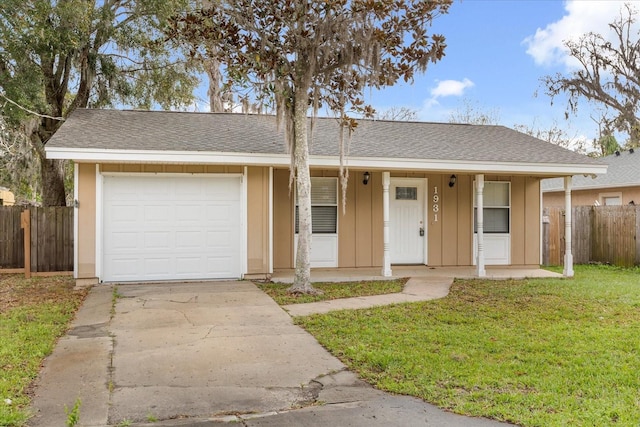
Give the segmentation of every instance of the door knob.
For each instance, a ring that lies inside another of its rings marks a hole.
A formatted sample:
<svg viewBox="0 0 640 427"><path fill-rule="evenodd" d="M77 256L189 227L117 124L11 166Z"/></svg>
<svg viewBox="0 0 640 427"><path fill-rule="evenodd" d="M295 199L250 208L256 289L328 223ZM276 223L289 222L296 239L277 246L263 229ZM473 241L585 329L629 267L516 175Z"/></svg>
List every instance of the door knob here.
<svg viewBox="0 0 640 427"><path fill-rule="evenodd" d="M424 236L424 228L422 227L420 227L419 231L419 235L422 236Z"/></svg>

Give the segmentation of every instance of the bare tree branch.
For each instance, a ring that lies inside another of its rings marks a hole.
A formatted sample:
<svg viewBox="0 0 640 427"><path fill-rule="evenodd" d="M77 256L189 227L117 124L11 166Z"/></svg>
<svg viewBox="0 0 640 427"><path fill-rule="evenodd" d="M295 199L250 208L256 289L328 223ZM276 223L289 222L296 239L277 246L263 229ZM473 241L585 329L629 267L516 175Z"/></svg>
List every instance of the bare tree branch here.
<svg viewBox="0 0 640 427"><path fill-rule="evenodd" d="M66 119L62 117L56 117L44 114L38 113L22 106L16 102L9 98L4 94L0 92L0 96L8 102L20 109L32 115L37 117L60 121L64 121Z"/></svg>

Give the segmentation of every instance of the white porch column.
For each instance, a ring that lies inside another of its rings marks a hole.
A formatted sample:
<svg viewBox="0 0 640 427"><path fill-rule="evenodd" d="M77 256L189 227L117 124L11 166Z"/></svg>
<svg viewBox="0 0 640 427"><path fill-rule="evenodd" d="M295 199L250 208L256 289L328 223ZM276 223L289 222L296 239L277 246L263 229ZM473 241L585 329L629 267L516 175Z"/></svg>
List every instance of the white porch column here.
<svg viewBox="0 0 640 427"><path fill-rule="evenodd" d="M565 247L564 264L563 275L566 277L574 277L572 249L572 205L571 201L572 179L571 175L564 178L565 194Z"/></svg>
<svg viewBox="0 0 640 427"><path fill-rule="evenodd" d="M477 273L478 277L486 277L484 250L483 221L483 200L484 178L484 174L478 174L476 177L476 202L477 212L476 216L477 226L477 258L476 262L477 268Z"/></svg>
<svg viewBox="0 0 640 427"><path fill-rule="evenodd" d="M382 275L386 277L392 276L390 253L390 207L389 209L390 201L389 196L390 176L390 172L383 172L383 245L383 264Z"/></svg>

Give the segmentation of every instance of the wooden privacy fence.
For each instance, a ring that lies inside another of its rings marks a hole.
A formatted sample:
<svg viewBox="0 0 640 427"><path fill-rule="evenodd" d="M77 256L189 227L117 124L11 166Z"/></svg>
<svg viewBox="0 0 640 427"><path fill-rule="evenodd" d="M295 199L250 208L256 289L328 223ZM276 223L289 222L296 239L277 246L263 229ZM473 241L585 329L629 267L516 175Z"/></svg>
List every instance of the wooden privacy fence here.
<svg viewBox="0 0 640 427"><path fill-rule="evenodd" d="M574 264L584 264L595 262L627 267L640 265L640 206L577 206L572 208L572 251ZM565 234L565 221L564 208L544 208L543 229L543 265L562 265L564 260Z"/></svg>
<svg viewBox="0 0 640 427"><path fill-rule="evenodd" d="M24 272L27 276L32 272L44 273L55 272L72 272L74 267L73 240L73 207L32 207L26 208L14 207L0 207L0 272ZM25 266L25 259L30 261Z"/></svg>

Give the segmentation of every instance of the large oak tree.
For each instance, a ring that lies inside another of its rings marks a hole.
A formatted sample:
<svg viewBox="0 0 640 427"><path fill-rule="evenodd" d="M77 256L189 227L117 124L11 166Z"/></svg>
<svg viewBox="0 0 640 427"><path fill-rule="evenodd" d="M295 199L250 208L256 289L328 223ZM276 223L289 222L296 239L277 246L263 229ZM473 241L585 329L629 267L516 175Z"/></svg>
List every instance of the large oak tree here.
<svg viewBox="0 0 640 427"><path fill-rule="evenodd" d="M568 95L568 113L577 111L579 99L587 100L605 108L613 115L611 122L613 127L629 136L629 145L635 147L640 143L640 29L636 24L637 10L631 5L626 3L619 17L609 24L614 39L598 33L588 33L576 40L570 40L565 43L570 55L577 60L578 69L566 75L559 74L544 77L543 82L546 87L547 93L552 99L561 94Z"/></svg>
<svg viewBox="0 0 640 427"><path fill-rule="evenodd" d="M0 111L8 125L27 135L41 163L42 203L50 206L65 205L64 161L45 159L44 146L68 115L78 107L129 106L147 108L158 105L164 108L179 106L191 101L197 80L192 70L192 63L186 62L177 51L169 51L163 43L154 42L162 33L168 17L185 10L189 4L188 0L1 0L0 5L0 104Z"/></svg>
<svg viewBox="0 0 640 427"><path fill-rule="evenodd" d="M356 122L346 114L350 109L370 116L374 111L364 103L365 88L379 88L395 84L398 80L411 81L416 71L424 71L429 63L439 60L444 54L444 36L427 34L434 17L447 12L452 0L332 0L320 1L298 0L279 0L267 1L233 0L212 2L210 8L181 16L174 20L169 37L191 45L201 54L213 51L219 55L229 86L252 88L255 99L263 103L274 102L277 119L285 128L285 137L292 158L291 176L295 181L299 211L299 227L294 284L290 291L307 293L315 291L310 283L311 206L307 117L311 108L314 117L321 105L336 113L344 135L354 130ZM347 172L341 168L342 186L346 185ZM336 135L342 145L345 139Z"/></svg>

